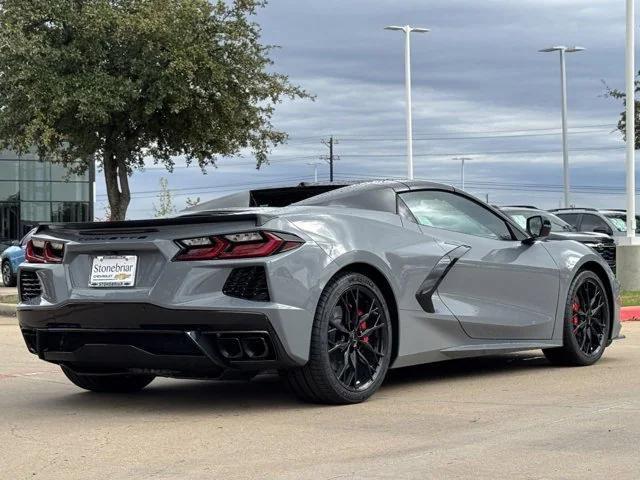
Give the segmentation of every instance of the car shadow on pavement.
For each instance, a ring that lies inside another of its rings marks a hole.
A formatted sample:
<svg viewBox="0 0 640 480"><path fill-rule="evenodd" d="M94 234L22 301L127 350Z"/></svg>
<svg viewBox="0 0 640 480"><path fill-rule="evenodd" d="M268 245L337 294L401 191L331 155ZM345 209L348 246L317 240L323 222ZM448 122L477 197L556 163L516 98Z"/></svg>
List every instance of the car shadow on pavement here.
<svg viewBox="0 0 640 480"><path fill-rule="evenodd" d="M287 389L276 374L264 374L250 381L222 381L174 380L158 379L143 391L133 394L98 394L81 391L69 384L65 392L40 398L32 397L29 401L34 409L42 409L49 414L54 410L64 413L101 411L116 415L139 415L141 411L161 411L165 413L211 412L220 414L284 410L288 411L327 407L299 402ZM523 354L501 355L448 361L391 370L381 389L387 399L391 396L402 395L402 387L433 385L474 377L480 378L490 376L511 374L524 370L532 372L542 369L562 368L553 366L538 352ZM600 363L613 368L616 360L605 356Z"/></svg>
<svg viewBox="0 0 640 480"><path fill-rule="evenodd" d="M510 373L525 369L530 370L542 368L552 368L552 366L540 352L522 354L513 354L495 355L461 359L419 365L391 370L385 383L391 385L421 381L449 381L462 378Z"/></svg>
<svg viewBox="0 0 640 480"><path fill-rule="evenodd" d="M485 356L445 361L395 369L390 371L385 382L384 387L395 387L423 382L447 382L474 377L480 378L495 375L509 375L525 370L531 372L538 370L568 369L575 368L593 368L591 367L565 367L552 365L539 350L530 352ZM619 359L605 355L599 360L598 364L607 368L614 368Z"/></svg>

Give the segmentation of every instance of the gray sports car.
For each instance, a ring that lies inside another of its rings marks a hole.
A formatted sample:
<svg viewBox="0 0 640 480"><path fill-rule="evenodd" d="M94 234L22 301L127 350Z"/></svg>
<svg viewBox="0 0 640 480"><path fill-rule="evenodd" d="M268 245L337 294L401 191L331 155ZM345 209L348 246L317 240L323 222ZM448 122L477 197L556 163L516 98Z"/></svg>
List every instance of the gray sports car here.
<svg viewBox="0 0 640 480"><path fill-rule="evenodd" d="M482 355L540 349L554 365L591 365L620 333L617 283L607 263L590 248L573 241L547 239L551 225L540 217L529 217L526 231L500 211L453 187L421 181L384 181L342 185L302 184L297 187L248 191L209 202L173 218L125 222L41 225L29 243L19 274L19 322L29 351L47 361L59 364L71 382L89 391L128 392L142 389L157 376L188 378L249 378L262 371L278 370L291 390L304 400L327 403L362 402L378 389L390 368Z"/></svg>

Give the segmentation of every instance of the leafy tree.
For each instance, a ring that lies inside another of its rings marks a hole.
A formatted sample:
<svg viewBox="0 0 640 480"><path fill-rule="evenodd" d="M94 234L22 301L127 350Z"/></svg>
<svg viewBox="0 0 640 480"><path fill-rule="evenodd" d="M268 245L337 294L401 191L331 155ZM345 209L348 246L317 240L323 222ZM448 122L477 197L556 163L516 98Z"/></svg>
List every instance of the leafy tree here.
<svg viewBox="0 0 640 480"><path fill-rule="evenodd" d="M35 148L41 157L62 163L77 173L84 172L94 159L104 172L112 220L124 220L131 197L128 178L135 170L144 168L144 159L148 158L172 171L175 157L180 156L203 169L221 156L235 156L251 150L259 166L266 161L270 148L286 140L286 134L275 129L271 122L275 106L284 98L310 97L299 87L291 84L286 76L272 71L269 55L272 47L261 43L259 26L253 20L253 15L266 4L261 0L0 0L0 137L4 146L23 152Z"/></svg>
<svg viewBox="0 0 640 480"><path fill-rule="evenodd" d="M103 222L103 221L107 222L111 220L111 215L110 206L107 204L103 203L101 207L102 207L103 211L103 216L101 216L95 215L94 220L94 221Z"/></svg>
<svg viewBox="0 0 640 480"><path fill-rule="evenodd" d="M160 179L160 191L158 195L158 205L154 204L153 203L154 215L157 218L164 217L171 214L176 213L176 209L173 202L173 195L169 187L168 183L168 179L164 177Z"/></svg>
<svg viewBox="0 0 640 480"><path fill-rule="evenodd" d="M196 206L200 204L201 199L200 197L196 197L195 199L188 197L186 201L186 208L191 208Z"/></svg>
<svg viewBox="0 0 640 480"><path fill-rule="evenodd" d="M626 141L626 93L616 89L612 89L605 84L606 90L605 96L616 99L621 100L625 107L625 111L620 114L620 118L617 127L625 139ZM640 100L635 100L635 148L636 150L640 149ZM636 80L635 87L636 95L640 90L640 81Z"/></svg>

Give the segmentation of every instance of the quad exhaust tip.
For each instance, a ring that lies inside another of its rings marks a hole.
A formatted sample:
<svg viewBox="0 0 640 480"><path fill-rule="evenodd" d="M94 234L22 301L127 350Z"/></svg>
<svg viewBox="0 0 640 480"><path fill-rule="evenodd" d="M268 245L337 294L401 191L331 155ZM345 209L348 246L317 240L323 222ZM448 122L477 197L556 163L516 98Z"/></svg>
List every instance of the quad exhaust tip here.
<svg viewBox="0 0 640 480"><path fill-rule="evenodd" d="M263 337L247 337L242 339L241 344L242 344L242 348L247 357L253 360L258 360L267 358L270 352L267 343Z"/></svg>
<svg viewBox="0 0 640 480"><path fill-rule="evenodd" d="M219 336L216 340L219 351L222 356L227 359L236 361L243 360L247 361L256 360L265 360L271 357L271 351L270 344L264 336Z"/></svg>
<svg viewBox="0 0 640 480"><path fill-rule="evenodd" d="M226 358L232 360L237 360L243 358L243 352L239 338L224 337L222 338L218 338L217 344L221 354Z"/></svg>

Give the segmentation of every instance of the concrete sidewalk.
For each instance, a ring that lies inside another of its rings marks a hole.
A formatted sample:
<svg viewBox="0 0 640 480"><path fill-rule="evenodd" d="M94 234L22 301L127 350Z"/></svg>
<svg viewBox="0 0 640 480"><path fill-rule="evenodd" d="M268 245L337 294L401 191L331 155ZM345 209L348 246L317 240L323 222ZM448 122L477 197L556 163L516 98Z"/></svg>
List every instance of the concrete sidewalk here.
<svg viewBox="0 0 640 480"><path fill-rule="evenodd" d="M0 286L0 296L11 295L17 295L17 288L15 287L8 287Z"/></svg>
<svg viewBox="0 0 640 480"><path fill-rule="evenodd" d="M0 326L3 325L18 325L18 321L16 316L4 315L0 315Z"/></svg>

